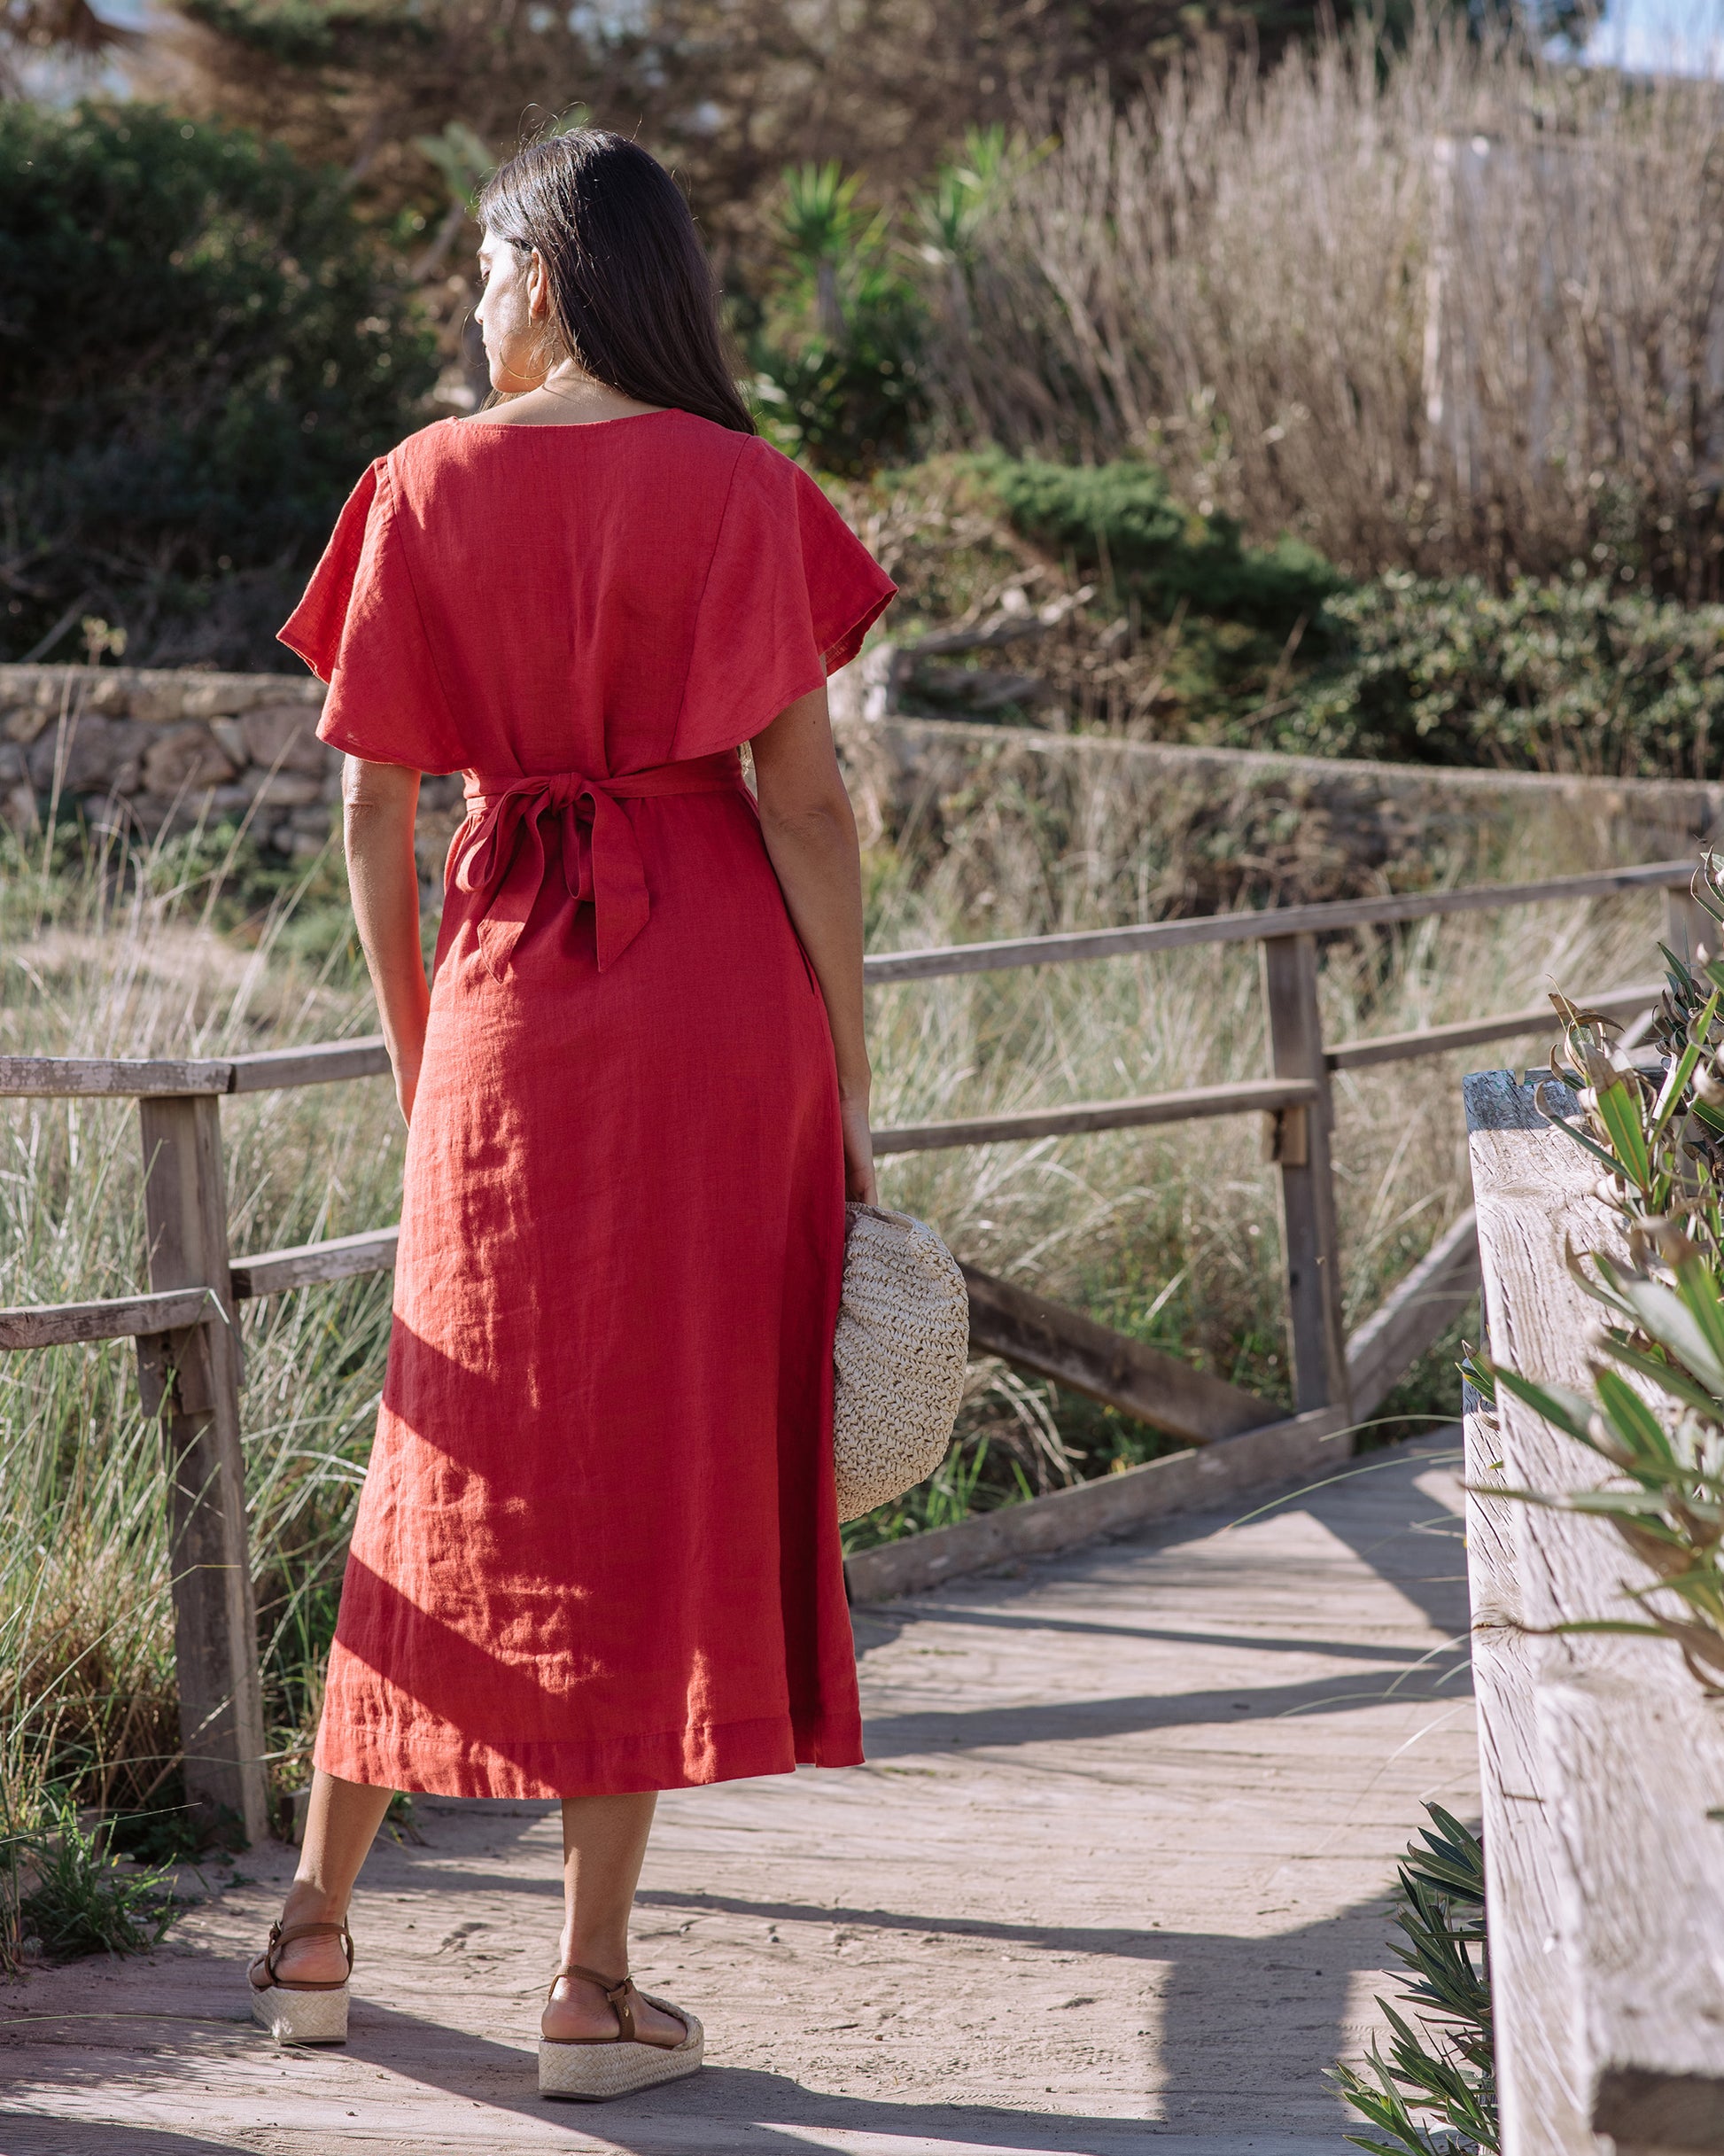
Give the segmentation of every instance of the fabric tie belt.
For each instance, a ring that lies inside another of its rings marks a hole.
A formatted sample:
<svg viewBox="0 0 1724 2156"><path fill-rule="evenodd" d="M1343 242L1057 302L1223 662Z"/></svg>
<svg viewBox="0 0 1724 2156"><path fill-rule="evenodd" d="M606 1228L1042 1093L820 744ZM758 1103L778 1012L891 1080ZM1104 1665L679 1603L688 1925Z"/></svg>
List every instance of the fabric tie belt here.
<svg viewBox="0 0 1724 2156"><path fill-rule="evenodd" d="M650 906L644 865L633 827L620 801L742 789L741 760L734 750L602 779L573 772L503 778L470 774L465 788L470 822L454 886L478 899L475 924L483 959L494 977L502 978L544 883L547 862L541 818L558 816L563 879L572 899L594 906L597 964L602 971L622 953L648 920Z"/></svg>

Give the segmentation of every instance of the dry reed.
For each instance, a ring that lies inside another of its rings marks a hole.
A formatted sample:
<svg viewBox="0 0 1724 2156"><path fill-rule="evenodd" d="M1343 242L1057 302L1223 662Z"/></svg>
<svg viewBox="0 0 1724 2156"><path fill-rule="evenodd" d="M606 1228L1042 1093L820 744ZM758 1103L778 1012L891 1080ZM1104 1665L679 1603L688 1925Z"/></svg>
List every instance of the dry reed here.
<svg viewBox="0 0 1724 2156"><path fill-rule="evenodd" d="M1269 75L1214 50L1185 59L1123 106L1097 87L1064 106L1049 154L1026 162L977 237L962 307L948 307L933 337L933 365L953 433L1088 457L1136 451L1164 464L1184 499L1236 515L1257 535L1293 530L1361 574L1399 564L1429 572L1550 573L1578 561L1698 599L1719 592L1720 385L1724 385L1724 97L1716 85L1554 67L1510 37L1475 39L1453 15L1389 52L1363 32L1293 51Z"/></svg>

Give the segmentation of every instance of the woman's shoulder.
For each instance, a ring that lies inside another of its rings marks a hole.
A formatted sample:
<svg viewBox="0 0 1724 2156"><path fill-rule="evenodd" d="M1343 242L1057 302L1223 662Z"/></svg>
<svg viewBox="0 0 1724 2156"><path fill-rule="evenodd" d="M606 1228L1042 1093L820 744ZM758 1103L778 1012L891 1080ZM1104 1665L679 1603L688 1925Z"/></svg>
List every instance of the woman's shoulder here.
<svg viewBox="0 0 1724 2156"><path fill-rule="evenodd" d="M510 424L480 414L437 420L410 434L377 462L376 470L386 485L415 492L462 477L482 480L503 473L528 458L567 455L596 463L672 467L683 483L726 486L744 471L768 484L793 484L798 469L765 441L680 409L667 409L584 424Z"/></svg>

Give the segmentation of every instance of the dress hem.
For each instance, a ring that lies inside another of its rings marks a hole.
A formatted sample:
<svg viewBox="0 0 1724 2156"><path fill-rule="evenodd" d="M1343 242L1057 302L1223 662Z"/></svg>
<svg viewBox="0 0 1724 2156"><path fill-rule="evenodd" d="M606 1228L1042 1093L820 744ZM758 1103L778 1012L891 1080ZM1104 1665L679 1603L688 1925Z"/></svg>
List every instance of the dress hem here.
<svg viewBox="0 0 1724 2156"><path fill-rule="evenodd" d="M469 1739L439 1746L420 1734L321 1729L314 1752L315 1767L344 1780L414 1794L467 1798L552 1799L674 1789L795 1771L799 1764L836 1769L865 1763L860 1721L789 1717L696 1728L597 1747L577 1743L541 1742L516 1746Z"/></svg>

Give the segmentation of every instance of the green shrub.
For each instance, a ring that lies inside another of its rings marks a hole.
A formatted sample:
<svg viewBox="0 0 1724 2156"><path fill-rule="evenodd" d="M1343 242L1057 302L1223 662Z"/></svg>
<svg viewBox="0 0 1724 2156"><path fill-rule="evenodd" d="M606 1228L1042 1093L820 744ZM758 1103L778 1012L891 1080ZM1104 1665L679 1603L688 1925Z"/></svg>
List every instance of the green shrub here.
<svg viewBox="0 0 1724 2156"><path fill-rule="evenodd" d="M281 146L144 105L85 105L69 112L0 104L0 505L10 531L0 612L0 657L20 658L58 630L42 655L68 657L63 640L89 614L126 631L128 661L199 656L230 664L268 664L282 597L323 543L335 510L361 467L408 431L436 371L430 337L375 240L355 222L339 175L305 171Z"/></svg>
<svg viewBox="0 0 1724 2156"><path fill-rule="evenodd" d="M1056 553L1067 555L1086 573L1098 572L1123 590L1133 591L1165 618L1182 602L1195 614L1239 621L1285 635L1302 615L1309 622L1347 583L1341 573L1302 541L1286 537L1268 549L1242 547L1238 525L1226 517L1199 515L1174 500L1163 473L1145 463L1122 460L1094 466L1068 466L993 451L976 455L973 467L1019 532Z"/></svg>
<svg viewBox="0 0 1724 2156"><path fill-rule="evenodd" d="M1715 778L1724 774L1724 604L1683 605L1602 575L1518 580L1503 592L1479 578L1421 579L1400 571L1355 584L1297 539L1251 549L1227 518L1200 515L1177 498L1161 471L1137 460L1072 467L992 450L881 475L851 512L897 519L904 532L893 560L905 591L896 619L938 623L1011 578L1018 540L1104 588L1074 636L1107 635L1122 611L1130 610L1135 658L1114 642L1090 659L1044 645L1037 658L1079 724L1091 722L1080 676L1095 658L1155 681L1152 712L1136 725L1161 738L1324 755L1622 776Z"/></svg>
<svg viewBox="0 0 1724 2156"><path fill-rule="evenodd" d="M1395 572L1329 599L1324 610L1332 642L1346 656L1302 686L1294 712L1277 727L1275 744L1397 759L1642 776L1716 776L1724 762L1724 605L1686 606L1619 588L1604 579L1521 580L1500 595L1476 578L1430 581Z"/></svg>
<svg viewBox="0 0 1724 2156"><path fill-rule="evenodd" d="M780 448L835 475L857 477L909 453L924 434L930 412L920 363L932 323L967 310L978 233L1017 176L1038 160L1041 152L998 125L971 128L900 216L866 200L861 174L846 174L836 160L784 171L774 230L777 267L764 306L737 305L753 370L753 397L762 431Z"/></svg>
<svg viewBox="0 0 1724 2156"><path fill-rule="evenodd" d="M850 475L905 453L921 410L916 368L924 321L922 305L893 240L889 218L861 199L859 175L844 176L836 162L786 171L778 221L780 269L770 301L749 339L755 404L761 429L780 449L835 472Z"/></svg>

